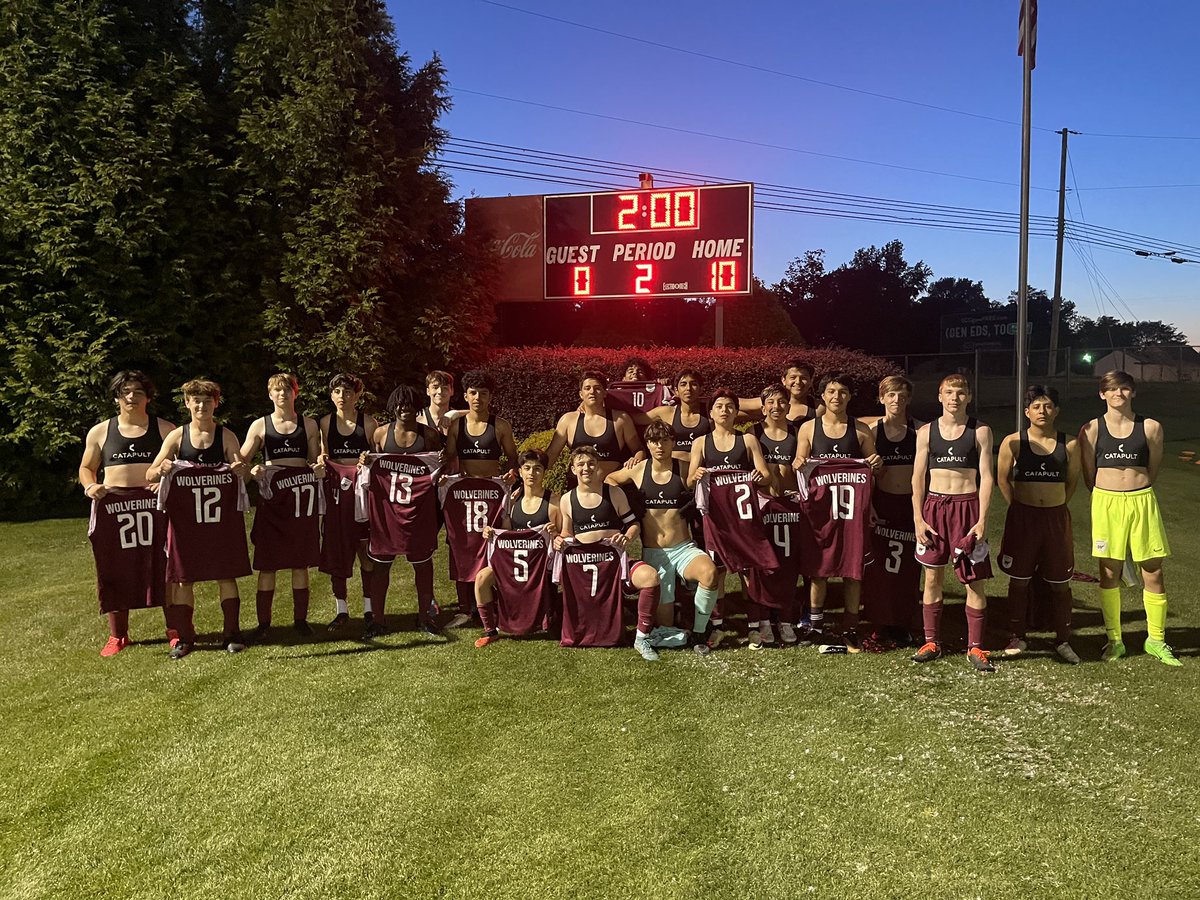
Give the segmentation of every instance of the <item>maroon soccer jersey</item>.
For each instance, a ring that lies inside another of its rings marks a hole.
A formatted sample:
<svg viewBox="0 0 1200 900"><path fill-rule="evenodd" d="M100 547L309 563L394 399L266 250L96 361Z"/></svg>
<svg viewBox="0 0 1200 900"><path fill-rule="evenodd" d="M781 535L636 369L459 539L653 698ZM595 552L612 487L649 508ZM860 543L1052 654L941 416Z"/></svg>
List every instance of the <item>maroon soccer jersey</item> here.
<svg viewBox="0 0 1200 900"><path fill-rule="evenodd" d="M550 539L543 530L496 530L487 545L487 565L492 568L496 582L500 630L509 634L528 634L545 628L549 618L553 588L552 581L554 553Z"/></svg>
<svg viewBox="0 0 1200 900"><path fill-rule="evenodd" d="M93 501L88 532L95 559L100 610L104 613L163 605L165 595L166 575L166 517L159 511L155 493L143 488L110 488L104 496Z"/></svg>
<svg viewBox="0 0 1200 900"><path fill-rule="evenodd" d="M749 599L764 606L778 609L791 607L795 599L795 591L800 574L800 561L809 526L806 513L799 497L794 494L781 497L765 497L762 502L760 515L776 554L779 568L772 572L752 570L748 573L746 586Z"/></svg>
<svg viewBox="0 0 1200 900"><path fill-rule="evenodd" d="M555 579L562 587L563 611L561 645L583 647L614 647L622 643L623 629L621 610L623 587L628 577L628 562L625 552L604 541L585 544L570 541L555 561Z"/></svg>
<svg viewBox="0 0 1200 900"><path fill-rule="evenodd" d="M488 544L483 535L484 527L498 525L502 517L507 490L499 478L482 478L457 475L447 479L440 489L442 514L446 531L446 542L449 549L449 571L451 580L462 582L473 581L478 571L484 567Z"/></svg>
<svg viewBox="0 0 1200 900"><path fill-rule="evenodd" d="M872 529L871 543L873 563L866 568L863 596L869 618L879 626L908 627L920 600L920 565L914 558L916 543L911 495L874 491L873 504L876 521Z"/></svg>
<svg viewBox="0 0 1200 900"><path fill-rule="evenodd" d="M440 456L436 453L417 454L370 454L368 463L359 474L356 498L356 510L359 521L369 521L369 552L378 559L403 555L413 561L425 561L435 552L438 529L436 478Z"/></svg>
<svg viewBox="0 0 1200 900"><path fill-rule="evenodd" d="M320 520L325 508L322 486L310 466L293 467L267 466L258 477L259 497L251 533L254 550L253 568L260 571L315 567L320 561Z"/></svg>
<svg viewBox="0 0 1200 900"><path fill-rule="evenodd" d="M326 476L322 483L325 505L322 532L320 571L335 577L349 578L352 574L359 543L369 536L369 528L366 522L358 522L355 513L355 485L358 475L357 465L326 461Z"/></svg>
<svg viewBox="0 0 1200 900"><path fill-rule="evenodd" d="M653 381L623 382L611 383L607 389L607 403L613 410L621 410L631 414L635 412L645 413L669 402L672 396L671 390L666 386Z"/></svg>
<svg viewBox="0 0 1200 900"><path fill-rule="evenodd" d="M811 531L811 538L802 546L801 571L811 577L839 577L861 580L870 554L870 516L872 485L873 481L870 467L864 460L832 458L809 461L799 474L798 482L800 493Z"/></svg>
<svg viewBox="0 0 1200 900"><path fill-rule="evenodd" d="M766 498L752 481L753 473L738 471L709 471L699 482L696 493L697 505L704 516L705 545L716 552L726 567L735 572L744 572L752 570L773 571L779 568L774 546L771 542L760 514L760 507Z"/></svg>
<svg viewBox="0 0 1200 900"><path fill-rule="evenodd" d="M233 473L228 464L202 465L176 461L163 479L158 494L159 509L165 510L168 520L167 555L167 579L174 584L233 579L251 574L243 514L249 503L243 480Z"/></svg>

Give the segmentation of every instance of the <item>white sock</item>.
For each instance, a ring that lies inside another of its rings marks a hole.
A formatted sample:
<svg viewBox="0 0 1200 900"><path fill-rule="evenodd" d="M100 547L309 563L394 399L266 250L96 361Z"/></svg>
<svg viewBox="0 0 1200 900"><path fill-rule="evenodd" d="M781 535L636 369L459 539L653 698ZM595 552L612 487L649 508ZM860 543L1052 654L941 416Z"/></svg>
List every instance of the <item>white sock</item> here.
<svg viewBox="0 0 1200 900"><path fill-rule="evenodd" d="M365 595L363 599L364 607L364 612L367 613L373 612L372 603L371 599Z"/></svg>
<svg viewBox="0 0 1200 900"><path fill-rule="evenodd" d="M812 629L818 631L822 630L823 626L823 611L815 611L810 612L810 624Z"/></svg>
<svg viewBox="0 0 1200 900"><path fill-rule="evenodd" d="M348 608L346 599L335 597L336 609L336 613L340 615L344 614L348 614Z"/></svg>

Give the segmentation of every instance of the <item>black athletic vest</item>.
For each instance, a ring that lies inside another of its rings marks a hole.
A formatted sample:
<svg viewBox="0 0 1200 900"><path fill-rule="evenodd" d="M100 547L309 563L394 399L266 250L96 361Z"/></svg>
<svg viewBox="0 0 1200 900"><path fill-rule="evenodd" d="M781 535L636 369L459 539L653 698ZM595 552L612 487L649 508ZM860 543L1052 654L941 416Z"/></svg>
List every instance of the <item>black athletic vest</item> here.
<svg viewBox="0 0 1200 900"><path fill-rule="evenodd" d="M712 429L711 420L701 412L697 426L689 428L681 423L681 407L676 406L670 425L675 442L677 450L690 451L692 444L697 437L710 433Z"/></svg>
<svg viewBox="0 0 1200 900"><path fill-rule="evenodd" d="M977 468L979 464L979 453L976 441L977 420L972 417L967 420L963 434L951 442L943 438L940 429L940 419L934 419L930 424L928 469L964 469Z"/></svg>
<svg viewBox="0 0 1200 900"><path fill-rule="evenodd" d="M422 422L435 430L440 431L440 426L438 422L434 420L427 406L419 411L417 417L419 422Z"/></svg>
<svg viewBox="0 0 1200 900"><path fill-rule="evenodd" d="M814 407L810 404L806 404L808 411L806 414L795 417L788 416L788 421L792 423L798 427L806 421L813 420L817 418Z"/></svg>
<svg viewBox="0 0 1200 900"><path fill-rule="evenodd" d="M181 443L177 459L184 461L208 465L217 465L225 462L223 438L223 426L219 424L216 425L213 442L210 447L202 449L195 448L190 441L190 422L183 426Z"/></svg>
<svg viewBox="0 0 1200 900"><path fill-rule="evenodd" d="M424 426L418 423L416 431L416 437L413 444L407 447L400 447L395 437L395 421L388 426L382 452L394 454L416 454L440 449L430 445L433 444L425 438L425 429L429 426Z"/></svg>
<svg viewBox="0 0 1200 900"><path fill-rule="evenodd" d="M605 529L621 531L621 523L611 498L611 487L606 484L602 486L602 500L595 509L586 509L577 504L577 487L568 493L574 536Z"/></svg>
<svg viewBox="0 0 1200 900"><path fill-rule="evenodd" d="M539 528L550 521L550 494L548 490L541 499L538 509L532 514L525 513L521 507L522 497L518 496L515 500L509 517L512 529L517 530Z"/></svg>
<svg viewBox="0 0 1200 900"><path fill-rule="evenodd" d="M1065 433L1057 432L1055 448L1050 455L1042 455L1034 451L1028 440L1028 428L1022 428L1020 435L1020 446L1015 462L1013 480L1017 482L1038 483L1066 483L1068 475L1068 460Z"/></svg>
<svg viewBox="0 0 1200 900"><path fill-rule="evenodd" d="M489 415L484 432L478 436L473 436L468 433L467 422L467 415L458 418L458 428L456 446L456 450L459 460L481 460L498 461L501 456L501 449L497 434L494 415Z"/></svg>
<svg viewBox="0 0 1200 900"><path fill-rule="evenodd" d="M762 447L764 458L767 463L789 465L794 461L797 447L797 427L789 421L786 436L780 440L775 440L765 435L765 425L761 423L756 424L752 430Z"/></svg>
<svg viewBox="0 0 1200 900"><path fill-rule="evenodd" d="M298 415L296 429L291 433L286 435L279 433L273 425L272 416L264 416L264 429L263 452L264 462L270 464L274 459L285 458L296 458L308 460L308 441L304 416Z"/></svg>
<svg viewBox="0 0 1200 900"><path fill-rule="evenodd" d="M152 463L161 448L163 442L157 417L150 417L146 432L143 436L136 438L127 438L120 434L117 416L109 419L106 436L102 449L102 468L124 465Z"/></svg>
<svg viewBox="0 0 1200 900"><path fill-rule="evenodd" d="M621 454L621 446L616 433L615 424L611 417L605 416L605 429L601 436L595 437L586 433L584 425L585 414L581 412L578 416L573 438L570 447L573 449L577 447L591 445L595 447L600 461L605 462L612 462L619 461Z"/></svg>
<svg viewBox="0 0 1200 900"><path fill-rule="evenodd" d="M655 482L652 476L652 461L648 459L638 488L645 509L682 509L694 500L692 492L688 491L676 466L672 464L671 477L667 483L661 484Z"/></svg>
<svg viewBox="0 0 1200 900"><path fill-rule="evenodd" d="M1149 467L1150 451L1145 432L1144 417L1136 415L1133 430L1129 436L1123 439L1116 438L1109 433L1104 417L1097 418L1098 430L1095 448L1095 460L1097 468Z"/></svg>
<svg viewBox="0 0 1200 900"><path fill-rule="evenodd" d="M847 423L847 428L844 436L836 439L827 436L823 429L822 418L813 418L814 430L810 454L811 458L862 458L862 452L855 421L851 418Z"/></svg>
<svg viewBox="0 0 1200 900"><path fill-rule="evenodd" d="M914 463L916 451L917 432L912 419L908 418L906 422L906 430L904 436L897 442L891 441L887 436L882 418L876 423L875 434L876 452L881 458L885 466L910 466Z"/></svg>
<svg viewBox="0 0 1200 900"><path fill-rule="evenodd" d="M357 417L356 424L353 432L348 435L342 435L338 430L336 416L331 415L327 440L328 456L335 461L339 461L351 459L357 460L362 452L370 450L369 442L365 431L365 415L361 411Z"/></svg>
<svg viewBox="0 0 1200 900"><path fill-rule="evenodd" d="M745 445L744 435L736 432L732 449L726 452L721 451L714 447L713 434L711 431L705 442L703 454L703 467L707 469L722 470L750 471L752 467L749 460L749 455Z"/></svg>

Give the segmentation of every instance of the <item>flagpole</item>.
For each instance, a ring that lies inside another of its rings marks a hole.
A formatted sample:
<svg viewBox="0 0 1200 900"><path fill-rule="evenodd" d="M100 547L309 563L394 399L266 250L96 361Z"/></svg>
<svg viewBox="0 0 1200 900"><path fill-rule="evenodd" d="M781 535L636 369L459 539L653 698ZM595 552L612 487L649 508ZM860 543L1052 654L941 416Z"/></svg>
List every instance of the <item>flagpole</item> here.
<svg viewBox="0 0 1200 900"><path fill-rule="evenodd" d="M1021 0L1022 5L1020 46L1023 68L1022 153L1019 243L1019 259L1016 342L1016 431L1020 432L1023 422L1024 397L1027 383L1028 338L1027 334L1028 312L1027 305L1030 173L1031 105L1031 77L1035 51L1034 36L1036 8L1036 0Z"/></svg>

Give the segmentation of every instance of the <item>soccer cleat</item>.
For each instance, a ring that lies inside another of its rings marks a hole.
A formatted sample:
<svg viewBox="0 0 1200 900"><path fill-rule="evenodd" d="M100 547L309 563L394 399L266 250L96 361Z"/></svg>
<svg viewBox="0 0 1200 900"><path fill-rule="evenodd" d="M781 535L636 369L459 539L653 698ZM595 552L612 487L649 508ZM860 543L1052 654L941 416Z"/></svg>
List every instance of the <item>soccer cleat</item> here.
<svg viewBox="0 0 1200 900"><path fill-rule="evenodd" d="M129 642L128 637L122 637L110 636L100 652L100 656L105 658L114 656L127 646Z"/></svg>
<svg viewBox="0 0 1200 900"><path fill-rule="evenodd" d="M1026 641L1018 636L1014 635L1007 644L1003 651L1004 656L1009 657L1014 657L1018 656L1026 650L1028 645Z"/></svg>
<svg viewBox="0 0 1200 900"><path fill-rule="evenodd" d="M259 624L251 633L251 641L255 643L263 642L267 636L270 628L270 624Z"/></svg>
<svg viewBox="0 0 1200 900"><path fill-rule="evenodd" d="M362 635L362 640L370 640L385 634L385 629L381 623L372 619L366 622Z"/></svg>
<svg viewBox="0 0 1200 900"><path fill-rule="evenodd" d="M471 622L471 617L465 613L459 612L454 615L447 623L445 627L451 629L456 629L468 624Z"/></svg>
<svg viewBox="0 0 1200 900"><path fill-rule="evenodd" d="M1065 662L1073 665L1081 663L1081 659L1067 641L1055 645L1055 651L1059 658Z"/></svg>
<svg viewBox="0 0 1200 900"><path fill-rule="evenodd" d="M750 650L761 650L763 647L762 633L757 625L748 631L748 645Z"/></svg>
<svg viewBox="0 0 1200 900"><path fill-rule="evenodd" d="M1126 655L1126 649L1123 642L1109 640L1104 646L1101 657L1103 661L1110 662L1118 660Z"/></svg>
<svg viewBox="0 0 1200 900"><path fill-rule="evenodd" d="M845 643L822 643L817 646L818 652L822 654L843 654L847 652L847 647Z"/></svg>
<svg viewBox="0 0 1200 900"><path fill-rule="evenodd" d="M299 636L308 637L313 635L313 630L310 624L305 620L296 620L293 625L293 629Z"/></svg>
<svg viewBox="0 0 1200 900"><path fill-rule="evenodd" d="M801 623L798 630L799 645L805 647L823 644L825 640L825 636L822 630L818 629L813 629L809 623Z"/></svg>
<svg viewBox="0 0 1200 900"><path fill-rule="evenodd" d="M480 649L500 640L500 634L496 631L492 631L490 632L486 632L479 638L475 641L474 646Z"/></svg>
<svg viewBox="0 0 1200 900"><path fill-rule="evenodd" d="M326 630L329 632L336 632L340 630L349 623L351 617L346 613L338 613L332 621L327 626Z"/></svg>
<svg viewBox="0 0 1200 900"><path fill-rule="evenodd" d="M417 631L420 633L435 637L444 637L443 633L434 620L430 618L423 618L418 620Z"/></svg>
<svg viewBox="0 0 1200 900"><path fill-rule="evenodd" d="M973 647L968 650L966 655L970 663L976 671L983 673L992 672L996 671L995 666L990 662L988 653L977 647Z"/></svg>
<svg viewBox="0 0 1200 900"><path fill-rule="evenodd" d="M707 656L712 652L712 648L704 634L695 632L688 632L688 643L691 647L694 653L699 656Z"/></svg>
<svg viewBox="0 0 1200 900"><path fill-rule="evenodd" d="M710 648L715 649L722 643L726 636L726 632L718 626L713 626L708 636L707 644Z"/></svg>
<svg viewBox="0 0 1200 900"><path fill-rule="evenodd" d="M222 637L222 643L225 650L229 653L238 653L244 651L247 646L239 632L233 632Z"/></svg>
<svg viewBox="0 0 1200 900"><path fill-rule="evenodd" d="M1146 653L1152 656L1162 663L1169 666L1182 666L1182 662L1176 657L1171 647L1162 640L1147 638L1143 644L1143 648Z"/></svg>
<svg viewBox="0 0 1200 900"><path fill-rule="evenodd" d="M783 645L790 646L795 645L798 641L797 635L791 623L784 622L780 622L778 627L780 640Z"/></svg>
<svg viewBox="0 0 1200 900"><path fill-rule="evenodd" d="M659 654L651 644L648 637L639 634L635 637L634 648L644 660L651 662L660 660Z"/></svg>
<svg viewBox="0 0 1200 900"><path fill-rule="evenodd" d="M848 631L843 636L843 641L845 645L847 653L856 654L862 652L863 646L858 635L855 631Z"/></svg>
<svg viewBox="0 0 1200 900"><path fill-rule="evenodd" d="M181 659L191 653L194 646L179 639L171 641L171 648L169 654L169 658L173 660Z"/></svg>
<svg viewBox="0 0 1200 900"><path fill-rule="evenodd" d="M940 646L933 641L926 641L911 658L913 662L922 663L929 662L938 659L942 654Z"/></svg>

